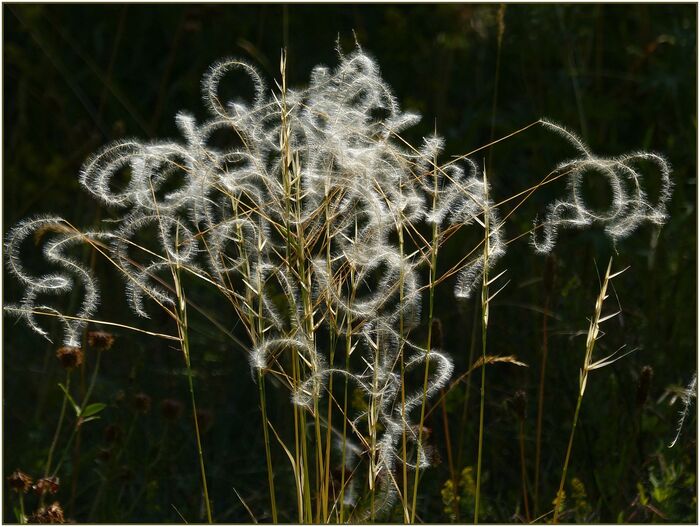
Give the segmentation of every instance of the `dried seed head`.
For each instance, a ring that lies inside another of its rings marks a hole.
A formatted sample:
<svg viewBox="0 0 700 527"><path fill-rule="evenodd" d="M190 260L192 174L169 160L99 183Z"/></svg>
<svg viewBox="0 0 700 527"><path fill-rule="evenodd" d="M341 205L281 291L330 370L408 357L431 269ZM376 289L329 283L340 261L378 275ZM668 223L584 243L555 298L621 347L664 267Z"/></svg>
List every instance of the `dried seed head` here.
<svg viewBox="0 0 700 527"><path fill-rule="evenodd" d="M183 412L184 408L183 404L179 401L175 399L166 399L161 402L160 408L163 418L170 421L174 421L181 417Z"/></svg>
<svg viewBox="0 0 700 527"><path fill-rule="evenodd" d="M649 391L651 388L651 381L654 377L654 368L647 365L642 368L642 370L639 374L639 382L637 385L637 405L640 409L648 399L649 395Z"/></svg>
<svg viewBox="0 0 700 527"><path fill-rule="evenodd" d="M642 369L640 373L637 390L636 398L637 406L642 407L647 400L651 386L651 382L653 378L653 369L650 365L645 365Z"/></svg>
<svg viewBox="0 0 700 527"><path fill-rule="evenodd" d="M438 318L434 318L432 322L431 341L431 347L441 349L443 348L443 329L441 320Z"/></svg>
<svg viewBox="0 0 700 527"><path fill-rule="evenodd" d="M119 474L118 475L119 479L123 480L124 481L128 481L133 478L134 474L134 471L127 465L122 465L119 470Z"/></svg>
<svg viewBox="0 0 700 527"><path fill-rule="evenodd" d="M64 516L64 514L59 502L55 502L47 507L42 507L31 516L28 519L28 523L39 524L62 524L66 523Z"/></svg>
<svg viewBox="0 0 700 527"><path fill-rule="evenodd" d="M108 462L111 458L111 454L112 452L111 448L105 448L103 447L98 450L97 457L98 460L104 463Z"/></svg>
<svg viewBox="0 0 700 527"><path fill-rule="evenodd" d="M57 350L56 355L64 369L72 369L80 366L83 362L83 352L81 348L76 346L63 346Z"/></svg>
<svg viewBox="0 0 700 527"><path fill-rule="evenodd" d="M32 480L30 476L23 472L19 470L15 470L8 478L8 482L11 489L18 493L27 493L31 486Z"/></svg>
<svg viewBox="0 0 700 527"><path fill-rule="evenodd" d="M121 432L122 432L120 427L114 424L109 424L104 430L104 439L107 443L111 444L117 442L121 436Z"/></svg>
<svg viewBox="0 0 700 527"><path fill-rule="evenodd" d="M152 400L150 396L142 392L141 392L134 395L133 405L135 410L140 413L145 414L149 412L151 407Z"/></svg>
<svg viewBox="0 0 700 527"><path fill-rule="evenodd" d="M527 393L523 390L519 390L515 392L512 401L512 408L519 420L524 420L526 415L527 397Z"/></svg>
<svg viewBox="0 0 700 527"><path fill-rule="evenodd" d="M92 331L87 333L87 341L90 347L98 350L105 351L109 350L112 346L115 340L114 335L108 332L102 331Z"/></svg>
<svg viewBox="0 0 700 527"><path fill-rule="evenodd" d="M42 495L47 493L52 495L57 493L59 489L59 478L55 477L48 477L39 479L33 487L34 490L37 494Z"/></svg>
<svg viewBox="0 0 700 527"><path fill-rule="evenodd" d="M125 401L126 395L124 390L120 389L114 395L114 400L115 404L119 405Z"/></svg>
<svg viewBox="0 0 700 527"><path fill-rule="evenodd" d="M210 427L214 419L214 415L212 411L207 409L198 409L196 413L197 420L200 431L207 431Z"/></svg>

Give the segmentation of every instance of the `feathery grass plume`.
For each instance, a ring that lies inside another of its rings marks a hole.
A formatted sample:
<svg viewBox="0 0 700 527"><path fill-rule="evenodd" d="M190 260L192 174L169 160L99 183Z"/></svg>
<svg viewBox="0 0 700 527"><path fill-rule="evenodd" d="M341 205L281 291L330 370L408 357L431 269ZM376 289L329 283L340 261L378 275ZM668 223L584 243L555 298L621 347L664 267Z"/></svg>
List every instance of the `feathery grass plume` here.
<svg viewBox="0 0 700 527"><path fill-rule="evenodd" d="M549 176L553 177L566 176L569 195L566 199L559 199L548 206L543 225L543 234L539 240L536 231L532 232L531 242L536 252L545 254L552 251L556 243L559 228L583 228L596 224L604 227L604 232L615 242L627 236L645 221L661 226L667 220L667 204L670 199L673 186L670 177L671 168L668 162L658 154L646 152L638 152L610 158L598 157L574 134L562 126L542 119L541 124L547 129L563 137L579 151L582 156L559 164ZM601 174L606 178L612 192L612 200L608 210L596 211L584 200L582 189L583 179L592 172ZM648 162L656 166L660 180L660 189L657 204L651 204L644 188L644 178L636 166L641 162Z"/></svg>
<svg viewBox="0 0 700 527"><path fill-rule="evenodd" d="M697 373L695 373L686 389L682 393L681 400L683 407L680 413L679 420L677 426L677 433L670 445L669 448L673 448L680 437L681 431L687 417L693 400L697 398Z"/></svg>
<svg viewBox="0 0 700 527"><path fill-rule="evenodd" d="M63 342L66 347L80 347L82 331L86 325L85 319L90 318L96 310L99 300L99 295L96 282L88 268L65 253L70 248L85 241L85 235L77 231L62 218L49 216L39 216L21 222L8 233L5 244L5 252L7 256L7 266L12 275L24 286L25 290L19 306L8 305L5 309L23 319L31 329L51 342L48 333L35 318L37 311L56 315L65 327ZM46 243L43 253L48 263L57 265L62 271L33 276L25 270L20 258L20 246L25 240L38 233L43 235L48 231L53 238ZM38 304L41 295L59 295L69 293L79 283L83 289L83 299L75 316L69 317L50 306Z"/></svg>
<svg viewBox="0 0 700 527"><path fill-rule="evenodd" d="M407 335L421 323L421 307L427 287L420 278L447 232L489 220L487 251L456 268L455 297L469 299L506 249L502 218L477 164L466 158L440 165L445 141L431 134L416 149L399 135L421 117L402 110L374 60L359 47L347 55L340 52L337 67L316 66L306 88L288 89L284 75L278 89L269 91L257 69L235 58L216 62L202 80L202 96L208 115L200 122L183 110L174 117L181 140L123 140L107 144L84 163L78 179L83 187L117 216L98 232L80 232L60 217L40 216L21 222L8 233L5 243L8 269L25 289L19 305L6 308L47 339L51 337L37 319L38 314L57 316L64 326L63 346L80 347L82 333L99 306L98 286L88 267L67 254L79 244L89 244L118 269L124 279L127 303L137 316L148 319L153 308L163 309L178 325L179 341L186 342L186 304L180 274L198 279L223 296L249 336L249 360L254 380L262 385L265 372L284 380L295 408L295 445L287 451L295 473L300 520L330 521L332 513L342 519L345 504L354 508L348 520L361 521L390 509L403 492L396 482L397 467L415 469L429 466L431 450L417 420L417 409L447 385L453 370L452 360L438 345L418 346ZM641 222L664 223L671 187L669 163L654 153L636 153L614 158L596 157L577 137L559 126L543 120L542 124L571 142L581 155L556 167L554 175L568 175L569 196L548 206L541 240L533 234L532 243L539 253L553 250L558 228L602 224L613 241L630 234ZM366 405L361 409L343 411L343 469L364 474L373 498L369 508L357 474L346 479L348 486L329 501L330 457L319 440L321 425L335 438L341 433L318 417L321 400L328 403L330 416L336 407L330 379L338 375L359 388ZM590 170L607 176L614 196L610 211L596 214L583 200L580 183ZM36 234L47 235L43 256L56 270L36 277L24 269L20 256L22 244ZM77 283L84 297L74 317L41 303L41 296L67 294ZM245 100L224 101L220 87L229 75L243 75L252 83L252 95ZM661 175L661 192L656 204L649 203L638 164L656 165ZM338 365L333 351L323 348L320 332L345 348L345 365ZM426 388L404 385L413 369L426 372ZM314 417L315 453L306 446L306 417ZM324 503L312 518L311 484ZM108 348L112 341L91 336L91 346ZM180 411L163 406L164 417L174 419ZM427 228L439 234L432 243L422 236ZM399 447L405 435L411 451Z"/></svg>
<svg viewBox="0 0 700 527"><path fill-rule="evenodd" d="M463 199L457 214L453 216L455 224L469 225L476 220L483 226L483 221L476 219L487 210L489 218L488 247L488 254L483 253L460 271L455 289L455 297L462 299L469 299L475 290L480 287L485 270L490 270L505 252L505 241L503 237L503 229L498 209L489 197L491 191L487 182L483 179L477 178L475 171L466 183L467 195Z"/></svg>

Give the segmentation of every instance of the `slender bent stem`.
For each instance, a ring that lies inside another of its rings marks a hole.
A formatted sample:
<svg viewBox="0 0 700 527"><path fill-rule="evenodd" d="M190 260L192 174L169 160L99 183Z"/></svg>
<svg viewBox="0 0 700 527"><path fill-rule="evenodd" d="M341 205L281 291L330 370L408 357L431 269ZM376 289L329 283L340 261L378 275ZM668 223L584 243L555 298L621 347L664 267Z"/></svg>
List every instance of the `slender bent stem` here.
<svg viewBox="0 0 700 527"><path fill-rule="evenodd" d="M49 474L53 456L59 437L65 415L68 399L67 393L69 393L70 385L71 372L69 369L66 374L66 389L63 398L63 400L58 422L48 454L44 472L44 477L48 477Z"/></svg>
<svg viewBox="0 0 700 527"><path fill-rule="evenodd" d="M489 213L488 204L486 204L484 209L484 228L485 232L484 245L484 256L482 288L482 369L480 396L480 408L477 471L475 499L474 524L478 523L479 519L481 480L483 452L484 422L485 400L487 332L489 312L488 265L488 261L490 249L489 236ZM486 173L484 170L484 180L485 192L488 192L486 185ZM488 202L488 194L486 197L486 203Z"/></svg>
<svg viewBox="0 0 700 527"><path fill-rule="evenodd" d="M269 490L270 495L272 519L273 523L278 524L275 492L274 477L274 473L272 468L270 446L266 405L265 379L261 369L258 369L258 375L259 397L260 397L261 411L266 458Z"/></svg>
<svg viewBox="0 0 700 527"><path fill-rule="evenodd" d="M460 434L457 450L457 466L462 468L462 459L465 433L468 419L468 414L471 389L472 375L467 375L461 419L459 425ZM477 308L481 299L476 298L475 304L467 364L470 366L474 363L473 359L476 348L476 337L479 320L479 311Z"/></svg>
<svg viewBox="0 0 700 527"><path fill-rule="evenodd" d="M482 365L482 371L480 395L480 410L479 429L478 448L477 471L475 501L474 524L478 523L479 519L480 495L481 473L482 468L483 448L484 424L485 391L485 376L486 366L484 362ZM481 355L485 357L485 352Z"/></svg>
<svg viewBox="0 0 700 527"><path fill-rule="evenodd" d="M535 515L537 515L539 508L539 492L540 472L542 427L545 384L545 376L548 353L548 329L549 291L546 292L545 311L542 324L543 336L542 359L540 370L540 379L538 395L538 406L536 430L535 469L534 509Z"/></svg>
<svg viewBox="0 0 700 527"><path fill-rule="evenodd" d="M193 382L193 375L189 359L189 354L188 352L187 367L187 371L188 383L193 414L195 427L195 433L197 446L198 456L204 496L207 519L208 523L213 523L211 505L209 497L206 474L203 456L203 451L197 414L197 410Z"/></svg>
<svg viewBox="0 0 700 527"><path fill-rule="evenodd" d="M19 496L20 514L19 523L22 524L26 524L27 522L25 511L24 501L24 497L22 493L20 493Z"/></svg>
<svg viewBox="0 0 700 527"><path fill-rule="evenodd" d="M377 425L379 414L378 410L379 402L377 399L378 387L378 380L379 358L381 350L380 345L378 336L374 351L375 358L373 368L372 395L370 399L370 405L368 413L368 420L370 440L370 472L369 476L370 496L370 522L373 523L375 518L376 477L378 472L376 463Z"/></svg>
<svg viewBox="0 0 700 527"><path fill-rule="evenodd" d="M574 415L573 423L565 458L560 483L556 498L552 523L557 523L561 508L564 495L564 487L573 445L574 437L580 410L583 397L583 393L580 391Z"/></svg>
<svg viewBox="0 0 700 527"><path fill-rule="evenodd" d="M417 455L414 482L411 511L411 523L415 522L417 498L420 470L420 464L422 453L422 437L425 414L425 409L428 385L433 321L434 311L434 293L436 282L438 249L439 245L439 226L437 221L433 223L429 294L428 334L427 338L425 367L424 371L423 388L420 417L418 429L417 448ZM434 180L433 199L432 207L434 211L437 207L438 181L437 171L433 175ZM433 166L438 166L434 160Z"/></svg>
<svg viewBox="0 0 700 527"><path fill-rule="evenodd" d="M446 393L444 389L441 389L441 405L443 426L445 437L445 446L447 453L449 471L451 480L453 485L453 489L459 489L458 483L459 484L453 458L452 444L448 416L446 401ZM460 522L460 517L459 500L454 500L454 506L455 520L458 525Z"/></svg>
<svg viewBox="0 0 700 527"><path fill-rule="evenodd" d="M198 420L193 378L193 374L191 366L187 316L185 295L181 285L179 267L173 271L178 302L178 311L177 324L180 337L181 345L186 364L188 384L195 428L195 433L202 486L208 523L213 523L211 505L209 497L206 474L203 456L203 451Z"/></svg>
<svg viewBox="0 0 700 527"><path fill-rule="evenodd" d="M343 524L345 521L345 498L346 476L346 457L347 435L347 426L348 420L347 416L348 408L348 393L349 381L347 376L345 376L344 391L343 414L343 428L341 454L341 473L340 506L339 523ZM345 365L345 370L349 372L350 364L350 357L352 350L353 342L352 335L352 313L348 311L345 318L346 334ZM352 304L354 300L356 288L355 283L355 276L353 267L351 265L350 270L350 292L349 299Z"/></svg>
<svg viewBox="0 0 700 527"><path fill-rule="evenodd" d="M341 482L340 495L339 499L340 503L339 523L343 524L345 520L345 497L346 475L346 454L347 430L348 390L348 378L345 376L343 412L343 431L341 451ZM352 342L350 330L348 328L346 359L345 364L347 372L349 368L349 352Z"/></svg>
<svg viewBox="0 0 700 527"><path fill-rule="evenodd" d="M407 505L408 495L407 459L406 408L405 377L404 336L404 274L403 261L404 263L404 245L403 226L401 223L398 227L398 232L400 255L402 264L400 269L399 298L400 305L399 310L400 315L399 322L400 369L402 432L402 496L403 518L404 523L408 523L411 521Z"/></svg>
<svg viewBox="0 0 700 527"><path fill-rule="evenodd" d="M519 447L520 453L521 475L521 481L525 514L526 521L530 524L531 518L529 504L527 485L527 479L525 459L524 432L524 419L520 418L519 421Z"/></svg>
<svg viewBox="0 0 700 527"><path fill-rule="evenodd" d="M580 410L587 383L589 372L612 364L621 358L614 353L597 361L592 360L596 341L601 336L600 329L600 324L616 315L618 313L602 317L603 304L607 296L607 290L611 279L623 272L611 273L612 263L612 257L608 265L595 306L595 310L589 326L586 342L586 352L583 364L579 374L579 392L573 420L572 427L563 467L559 488L556 496L552 523L556 523L563 507L564 493L564 487Z"/></svg>
<svg viewBox="0 0 700 527"><path fill-rule="evenodd" d="M271 504L271 511L273 523L277 524L277 512L274 479L274 474L272 466L266 405L266 397L264 373L264 368L258 369L258 382L260 403L266 459L269 491ZM257 339L261 344L264 339L264 317L262 297L263 291L263 283L259 270L257 276L258 298L257 323ZM258 240L258 247L262 246L262 242Z"/></svg>

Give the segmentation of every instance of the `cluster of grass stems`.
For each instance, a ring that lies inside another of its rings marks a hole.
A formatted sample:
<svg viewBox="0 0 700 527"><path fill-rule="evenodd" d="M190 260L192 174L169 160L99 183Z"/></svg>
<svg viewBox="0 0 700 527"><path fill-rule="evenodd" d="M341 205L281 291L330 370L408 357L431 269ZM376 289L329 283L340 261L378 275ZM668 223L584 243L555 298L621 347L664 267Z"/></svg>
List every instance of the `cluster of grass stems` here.
<svg viewBox="0 0 700 527"><path fill-rule="evenodd" d="M479 409L474 524L480 520L486 427L487 364L501 362L522 365L516 357L488 354L489 305L508 283L492 289L506 271L495 273L491 269L509 244L529 234L536 249L544 253L553 247L557 226L580 227L592 222L572 183L573 200L560 202L548 211L547 220L507 241L502 238L505 221L540 188L563 178L580 178L587 168L610 171L628 168L627 159L599 161L571 133L540 120L444 164L438 162L439 147L412 147L395 128L369 126L363 142L398 142L404 155L389 162L398 164L402 173L387 203L396 238L397 272L388 283L372 277L372 265L347 256L361 242L366 219L355 209L353 218L336 218L344 192L326 181L324 196L315 196L314 210L305 210L309 193L294 115L307 102L286 87L286 56L282 55L277 93L273 98L277 137L279 201L274 209L244 187L269 184L253 178L233 190L216 183L216 190L227 202L228 217L216 217L209 229L226 224L225 242L233 242L236 254L228 256L221 247L208 247L208 230L189 231L172 210L161 210L160 183L150 179L149 220L155 224L163 244L160 253L130 238L130 225L108 238L102 232L82 232L63 219L43 218L37 225L65 235L66 244L85 243L117 268L129 285L136 312L143 310L141 297L151 300L173 320L177 334L164 334L94 318L90 306L74 317L28 302L9 308L35 325L35 316L59 317L72 334L90 324L128 329L179 343L185 366L206 522L212 523L216 518L208 487L192 366L188 309L195 308L249 353L258 393L269 497L269 518L272 522L339 523L380 520L398 504L404 523L419 522L421 477L431 460L424 426L428 415L442 403L451 479L456 490L462 457L468 397L464 401L457 454L454 460L444 397L474 372L480 370ZM535 184L498 203L490 199L486 167L469 179L455 174L454 167L472 155L540 124L566 137L582 154L581 158L557 167ZM534 485L530 490L525 463L523 419L519 431L523 503L526 521L550 519L556 524L564 510L564 489L581 405L590 372L613 363L619 356L592 358L601 323L613 316L601 313L613 273L609 264L605 273L588 335L572 429L553 510L539 515L541 437L547 343L546 316L538 404ZM476 330L468 356L469 369L447 386L451 362L436 348L435 293L437 285L458 276L457 297L469 298L472 289L480 292L481 354L474 360ZM71 398L71 371L67 373L61 410L43 475L57 475L84 420L99 368L99 353L90 384L79 406ZM190 302L184 286L192 278L201 280L223 295L246 330L248 344L226 331L218 320ZM620 215L594 219L611 226L611 237L623 236L644 219L661 223L663 214L647 203L644 193L630 197L616 189ZM484 231L481 241L443 274L437 273L440 248L472 221ZM268 388L286 387L292 398L293 433L288 438L268 417ZM278 510L281 453L289 464L294 485L296 512ZM373 319L355 308L364 289L375 295L377 286L389 288ZM210 272L180 256L180 250L194 239L216 264ZM419 347L410 341L424 292L427 296L427 335ZM69 439L54 467L54 456L70 403L79 408ZM416 187L423 188L428 201L424 213L411 217L403 216L413 197L405 195ZM358 416L351 403L353 383L362 385L367 407ZM115 243L153 259L154 264L140 263L126 252L115 254ZM421 372L418 399L413 398L409 374L414 369ZM241 134L242 148L226 161L239 162L252 147ZM231 116L213 93L212 107L227 117ZM274 314L274 304L281 295L287 315ZM214 93L221 73L213 73L206 88ZM273 253L277 268L264 265L267 252ZM431 404L431 384L440 389L440 398ZM426 284L412 286L419 269ZM411 424L407 416L415 408L417 423ZM559 211L568 205L576 211L571 216ZM358 374L358 349L365 349ZM389 191L375 180L377 194ZM510 211L501 219L499 210L510 204ZM361 52L345 62L365 60ZM172 168L188 171L178 159ZM392 339L397 340L395 358L391 356ZM381 324L397 327L391 335ZM389 304L391 315L378 315ZM533 238L544 228L545 240ZM401 429L387 440L392 426ZM354 239L339 246L340 237ZM450 221L461 213L469 218ZM269 197L261 187L259 196Z"/></svg>

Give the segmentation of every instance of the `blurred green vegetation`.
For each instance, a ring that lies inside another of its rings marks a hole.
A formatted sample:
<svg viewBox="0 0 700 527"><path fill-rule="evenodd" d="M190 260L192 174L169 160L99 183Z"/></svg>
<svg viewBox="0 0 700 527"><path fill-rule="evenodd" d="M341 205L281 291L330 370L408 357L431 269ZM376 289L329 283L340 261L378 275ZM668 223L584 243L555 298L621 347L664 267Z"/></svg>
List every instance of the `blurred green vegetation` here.
<svg viewBox="0 0 700 527"><path fill-rule="evenodd" d="M489 353L516 356L530 366L493 365L487 371L486 437L483 521L509 522L523 515L517 420L510 403L518 389L527 393L524 439L529 480L534 477L535 420L545 312L547 318L549 354L547 366L539 513L546 512L555 496L575 403L586 330L598 287L596 272L614 254L616 268L631 267L614 285L624 312L608 326L602 346L613 351L621 344L640 349L611 367L594 373L583 404L566 491L573 522L697 522L697 454L695 409L671 450L680 404L674 395L696 372L697 318L697 5L507 5L499 24L499 5L98 5L3 5L4 57L3 232L30 213L51 212L63 215L75 225L89 226L109 217L78 185L77 174L84 159L104 143L120 137L176 137L174 114L184 108L201 117L200 78L211 62L233 54L257 65L270 81L277 76L280 49L287 47L289 85L303 85L316 63L335 64L335 42L348 51L356 41L375 57L403 107L421 112L425 120L405 137L414 142L437 127L452 154L463 154L546 116L578 132L596 153L614 155L645 148L665 154L673 166L675 186L668 225L659 230L645 225L613 249L599 231L563 232L554 257L536 257L522 237L500 264L513 281L491 306ZM60 473L59 499L69 517L82 522L172 522L201 520L199 478L190 417L168 418L160 406L166 398L187 402L186 380L179 351L166 343L117 330L115 347L104 354L93 400L108 404L100 419L82 426L78 457L72 448ZM236 492L261 522L270 519L256 389L244 354L230 347L205 320L194 318L192 344L199 404L209 416L203 441L216 521L241 522L251 520ZM17 467L35 476L41 472L58 418L64 375L54 357L55 348L5 316L3 341L4 477ZM454 520L454 496L461 495L463 522L473 508L471 469L476 466L478 383L463 383L446 398L453 451L461 479L456 492L451 486L441 411L434 411L427 424L441 463L423 474L418 516L429 523ZM573 152L562 140L535 127L476 155L487 164L497 201L529 187ZM456 376L468 368L476 304L457 305L449 281L438 289L436 311L445 328L445 347L455 359ZM122 282L109 269L96 266L104 290L100 318L128 323L134 319L125 306ZM553 185L537 193L506 225L509 239L523 232L563 188ZM289 394L272 386L268 407L272 423L286 419ZM467 237L450 243L439 257L445 271L465 250ZM295 520L292 491L277 496L283 522ZM645 364L654 368L646 399L638 403L639 374ZM14 521L15 498L4 485L4 521ZM17 301L20 291L5 273L3 302ZM85 390L95 361L90 352L76 391ZM214 312L217 305L193 284L192 298ZM148 323L154 331L175 331L168 319L156 317ZM284 481L287 460L276 444L272 453ZM586 191L604 207L606 188L593 185ZM134 404L141 392L153 399L149 410Z"/></svg>

